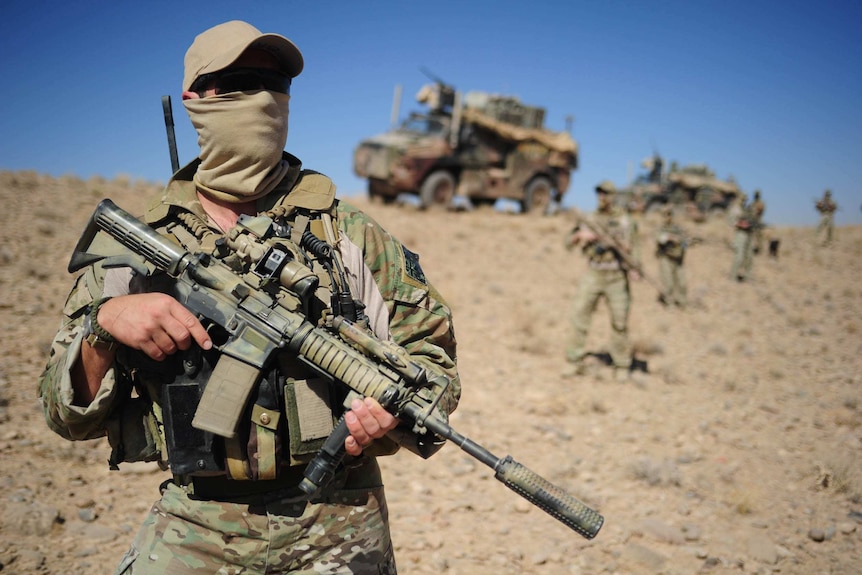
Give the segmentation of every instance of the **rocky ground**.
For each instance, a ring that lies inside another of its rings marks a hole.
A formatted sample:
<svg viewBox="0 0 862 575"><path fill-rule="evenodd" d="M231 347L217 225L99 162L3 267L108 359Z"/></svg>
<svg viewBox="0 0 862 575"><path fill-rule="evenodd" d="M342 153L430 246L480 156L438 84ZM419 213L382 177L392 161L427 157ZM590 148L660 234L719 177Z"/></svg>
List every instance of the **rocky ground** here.
<svg viewBox="0 0 862 575"><path fill-rule="evenodd" d="M427 462L405 452L383 461L399 572L455 575L530 574L728 573L853 574L862 572L862 286L857 265L862 257L862 227L840 227L832 250L815 246L812 227L773 229L782 242L778 259L757 255L753 281L742 284L729 280L731 227L720 217L688 228L706 241L690 250L688 264L691 305L685 310L662 308L648 282L634 284L630 330L645 371L620 384L602 362L609 331L606 308L599 306L589 340L594 357L585 376L562 379L569 310L584 263L578 253L564 250L562 239L572 223L570 214L535 218L489 210L449 213L375 204L351 197L419 255L426 273L448 299L454 309L464 396L451 425L501 457L508 454L595 508L606 520L595 540L582 538L496 481L491 470L450 445ZM0 198L6 207L0 215L0 317L6 332L0 343L0 568L4 573L111 574L167 475L150 465L125 465L114 473L107 469L107 442L70 443L51 433L44 423L35 390L71 279L65 270L71 251L97 201L107 196L134 214L155 189L138 181L54 178L27 172L0 173ZM657 222L648 216L641 221L646 271L658 275L649 244Z"/></svg>

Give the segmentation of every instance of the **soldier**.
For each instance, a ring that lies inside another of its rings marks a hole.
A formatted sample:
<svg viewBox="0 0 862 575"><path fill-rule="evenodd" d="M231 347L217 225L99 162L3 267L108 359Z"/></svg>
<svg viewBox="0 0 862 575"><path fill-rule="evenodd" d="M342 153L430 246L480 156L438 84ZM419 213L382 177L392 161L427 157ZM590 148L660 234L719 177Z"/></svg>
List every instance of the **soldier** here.
<svg viewBox="0 0 862 575"><path fill-rule="evenodd" d="M685 273L683 263L687 246L687 240L684 230L674 222L674 211L672 206L666 206L662 212L663 221L658 233L656 254L659 264L660 279L663 287L663 292L659 299L663 303L667 305L676 305L683 309L687 304L687 289Z"/></svg>
<svg viewBox="0 0 862 575"><path fill-rule="evenodd" d="M573 364L565 376L584 374L585 345L592 315L600 299L605 298L609 309L612 329L610 353L618 381L624 381L629 378L632 362L632 347L629 340L627 326L630 303L629 275L633 279L639 279L639 273L634 270L628 270L620 254L601 240L598 233L587 224L576 226L567 242L569 249L579 244L588 259L588 270L581 280L572 313L572 333L567 349L567 360ZM595 188L598 204L598 208L593 218L623 246L634 261L638 261L637 226L630 216L614 206L615 187L612 182L604 181Z"/></svg>
<svg viewBox="0 0 862 575"><path fill-rule="evenodd" d="M754 196L751 207L753 222L753 229L752 233L753 241L753 253L757 254L761 252L763 241L763 215L765 211L765 204L761 197L761 192L759 189L754 191Z"/></svg>
<svg viewBox="0 0 862 575"><path fill-rule="evenodd" d="M287 136L289 95L292 81L303 70L303 57L292 41L278 34L264 34L245 22L230 21L198 34L185 56L182 100L199 135L200 157L178 171L146 211L144 221L190 251L207 251L236 224L240 214L264 214L296 230L309 230L332 247L345 273L335 274L316 264L321 286L310 303L309 319L331 315L342 293L361 304L360 316L381 339L391 339L408 350L413 360L443 372L453 381L440 406L446 414L454 409L460 394L450 310L436 290L427 282L415 256L366 215L334 197L335 187L323 174L302 169L299 159L283 150ZM389 432L399 432L400 444L414 448L441 443L433 437L416 437L371 398L353 400L344 416L351 434L343 445L350 458L326 489L309 500L298 487L305 467L342 411L343 390L331 386L285 350L257 384L236 439L225 438L206 455L222 463L221 469L177 474L161 485L161 494L116 572L142 574L335 572L394 574L396 570L377 455L393 454L399 447ZM166 460L161 388L182 378L197 380L183 371L183 362L200 355L210 366L218 357L211 338L199 320L168 294L170 284L159 286L159 278L134 276L125 268L106 270L96 264L79 277L65 305L63 324L53 343L48 364L40 380L40 393L49 427L68 439L84 440L107 435L113 450L109 462Z"/></svg>
<svg viewBox="0 0 862 575"><path fill-rule="evenodd" d="M821 199L816 202L816 208L820 215L820 220L816 230L816 236L819 237L823 234L822 245L826 246L831 245L833 240L834 224L834 214L838 209L838 205L831 199L831 190L827 189Z"/></svg>
<svg viewBox="0 0 862 575"><path fill-rule="evenodd" d="M731 278L741 282L749 279L751 274L753 245L752 236L755 225L752 204L746 204L747 198L743 195L741 199L742 210L737 217L734 224L735 233L733 242L734 252L734 258L731 273Z"/></svg>

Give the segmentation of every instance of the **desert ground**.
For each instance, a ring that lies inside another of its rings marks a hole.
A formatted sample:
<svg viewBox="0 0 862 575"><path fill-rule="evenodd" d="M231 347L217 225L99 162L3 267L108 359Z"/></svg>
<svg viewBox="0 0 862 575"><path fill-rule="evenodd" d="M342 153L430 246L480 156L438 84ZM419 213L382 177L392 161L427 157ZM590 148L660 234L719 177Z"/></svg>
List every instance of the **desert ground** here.
<svg viewBox="0 0 862 575"><path fill-rule="evenodd" d="M705 241L690 249L686 265L691 305L685 310L663 307L649 282L634 283L630 332L642 370L620 384L603 361L609 334L608 310L600 304L589 337L591 358L586 375L563 379L570 308L586 263L579 252L564 250L563 239L572 225L571 213L535 217L484 209L456 213L373 203L358 195L350 198L419 255L426 275L447 298L454 311L464 398L450 420L453 427L501 457L508 454L603 514L606 523L594 540L584 539L495 480L493 471L450 444L427 462L405 451L383 461L397 561L400 573L466 575L529 574L862 574L862 358L862 227L838 227L832 249L815 244L813 206L810 227L770 229L782 241L778 258L757 254L751 282L730 281L732 230L724 216L685 226ZM51 432L44 422L36 389L72 278L65 269L74 244L98 201L105 197L138 214L157 186L122 178L55 178L30 172L0 173L0 235L0 320L6 328L0 347L0 572L66 575L112 573L168 474L149 464L124 465L110 472L107 441L68 442ZM658 216L640 218L644 268L657 278L652 248Z"/></svg>

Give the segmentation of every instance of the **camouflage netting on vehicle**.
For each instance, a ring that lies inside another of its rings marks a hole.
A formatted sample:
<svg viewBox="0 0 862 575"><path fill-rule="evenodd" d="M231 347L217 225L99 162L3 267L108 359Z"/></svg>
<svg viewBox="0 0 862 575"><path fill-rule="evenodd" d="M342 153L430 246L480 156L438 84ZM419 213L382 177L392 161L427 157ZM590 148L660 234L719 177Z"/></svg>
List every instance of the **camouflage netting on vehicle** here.
<svg viewBox="0 0 862 575"><path fill-rule="evenodd" d="M698 189L704 187L709 187L719 192L729 194L736 194L740 191L738 185L733 182L726 181L704 175L679 172L671 172L668 176L668 180L673 183L688 189Z"/></svg>
<svg viewBox="0 0 862 575"><path fill-rule="evenodd" d="M565 154L577 155L578 145L568 132L554 132L544 129L526 128L498 121L473 108L464 108L461 118L466 122L470 122L493 131L501 137L515 142L532 141L538 142L550 149Z"/></svg>

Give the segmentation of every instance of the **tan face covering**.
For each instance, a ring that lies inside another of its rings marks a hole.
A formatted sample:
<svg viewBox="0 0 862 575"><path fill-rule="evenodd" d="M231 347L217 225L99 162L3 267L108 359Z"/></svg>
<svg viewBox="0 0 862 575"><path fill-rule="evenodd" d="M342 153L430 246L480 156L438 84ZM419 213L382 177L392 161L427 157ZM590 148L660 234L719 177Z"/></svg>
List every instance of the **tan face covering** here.
<svg viewBox="0 0 862 575"><path fill-rule="evenodd" d="M255 92L233 92L205 98L184 100L183 103L198 134L201 163L193 179L201 192L216 199L236 203L258 199L274 189L288 171L289 165L282 157L288 131L289 95L263 90Z"/></svg>

